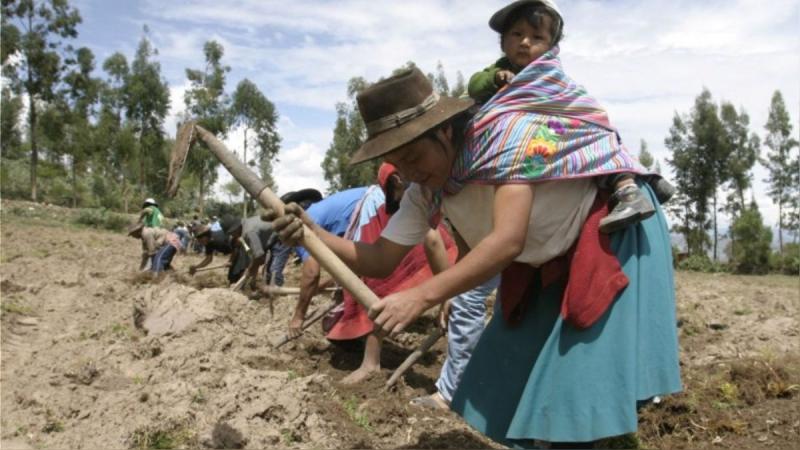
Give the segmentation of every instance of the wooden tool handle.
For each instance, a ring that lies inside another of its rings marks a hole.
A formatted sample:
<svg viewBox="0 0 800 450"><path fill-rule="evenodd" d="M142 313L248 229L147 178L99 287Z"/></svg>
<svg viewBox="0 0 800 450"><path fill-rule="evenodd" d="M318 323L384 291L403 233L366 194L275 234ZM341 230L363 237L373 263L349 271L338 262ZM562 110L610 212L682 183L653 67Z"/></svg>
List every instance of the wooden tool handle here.
<svg viewBox="0 0 800 450"><path fill-rule="evenodd" d="M423 355L444 335L444 330L437 326L428 336L419 347L419 348L410 354L407 358L395 371L386 383L384 387L388 388L395 384L398 379Z"/></svg>
<svg viewBox="0 0 800 450"><path fill-rule="evenodd" d="M196 125L195 128L199 136L237 181L242 185L244 189L264 207L271 209L280 217L284 214L284 203L243 163L234 155L210 132ZM320 264L342 286L349 291L358 302L368 310L380 299L321 241L311 229L304 225L303 239L301 243Z"/></svg>

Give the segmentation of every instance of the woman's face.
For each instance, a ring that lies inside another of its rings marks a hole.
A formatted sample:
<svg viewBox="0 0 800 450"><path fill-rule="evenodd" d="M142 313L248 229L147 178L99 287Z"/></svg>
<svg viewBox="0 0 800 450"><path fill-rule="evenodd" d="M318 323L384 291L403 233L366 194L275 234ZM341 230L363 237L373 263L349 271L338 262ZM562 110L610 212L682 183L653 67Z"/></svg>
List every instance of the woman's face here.
<svg viewBox="0 0 800 450"><path fill-rule="evenodd" d="M396 166L403 179L409 182L416 183L435 190L443 188L449 176L455 156L455 150L451 142L452 128L448 127L438 130L435 135L419 139L388 154L384 160Z"/></svg>

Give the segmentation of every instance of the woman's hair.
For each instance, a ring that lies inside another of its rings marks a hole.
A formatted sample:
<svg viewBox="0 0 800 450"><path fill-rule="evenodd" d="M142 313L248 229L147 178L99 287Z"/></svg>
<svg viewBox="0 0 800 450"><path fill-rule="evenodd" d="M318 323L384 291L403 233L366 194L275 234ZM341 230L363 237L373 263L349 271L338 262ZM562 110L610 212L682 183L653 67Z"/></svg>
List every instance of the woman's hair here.
<svg viewBox="0 0 800 450"><path fill-rule="evenodd" d="M503 44L503 37L508 30L520 19L524 19L531 26L535 28L543 27L544 17L548 17L551 19L550 28L550 33L553 38L551 43L551 47L556 46L561 40L563 36L563 22L560 15L550 7L540 3L536 3L517 8L510 13L502 27L502 32L500 33L501 43L501 47Z"/></svg>
<svg viewBox="0 0 800 450"><path fill-rule="evenodd" d="M427 131L418 137L412 140L409 144L425 139L430 139L437 142L439 138L435 135L439 130L449 125L452 127L452 144L455 149L460 149L463 145L465 141L465 133L469 122L477 110L474 106Z"/></svg>
<svg viewBox="0 0 800 450"><path fill-rule="evenodd" d="M386 200L386 211L390 216L399 210L400 202L399 200L395 200L394 195L398 188L397 183L397 176L392 173L387 180L385 196Z"/></svg>

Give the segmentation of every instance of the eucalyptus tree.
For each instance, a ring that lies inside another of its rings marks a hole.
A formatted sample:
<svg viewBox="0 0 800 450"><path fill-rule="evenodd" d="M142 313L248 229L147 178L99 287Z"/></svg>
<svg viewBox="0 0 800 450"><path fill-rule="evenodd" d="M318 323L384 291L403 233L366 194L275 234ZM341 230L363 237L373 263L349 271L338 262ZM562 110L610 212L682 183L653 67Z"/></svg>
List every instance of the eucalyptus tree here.
<svg viewBox="0 0 800 450"><path fill-rule="evenodd" d="M255 145L258 164L261 177L270 188L275 192L277 187L272 174L272 162L276 157L279 151L281 138L277 131L278 114L273 103L268 100L255 84L247 79L239 82L233 95L231 110L232 125L243 127L243 160L247 164L248 146L251 142ZM243 213L246 217L248 203L247 199L248 193L244 191L243 208ZM249 131L252 135L248 136Z"/></svg>
<svg viewBox="0 0 800 450"><path fill-rule="evenodd" d="M52 101L57 94L55 89L64 69L61 52L70 48L62 40L77 37L77 26L82 20L78 10L69 6L68 0L3 0L1 13L2 19L2 53L3 75L9 79L14 91L25 94L28 99L28 116L27 120L30 148L30 196L33 201L37 201L37 169L39 158L39 148L37 139L40 104Z"/></svg>
<svg viewBox="0 0 800 450"><path fill-rule="evenodd" d="M779 250L783 253L783 230L786 229L785 225L798 215L798 189L797 184L799 167L797 162L800 158L793 155L793 151L798 145L798 141L793 137L792 124L780 90L775 92L772 97L766 126L767 134L765 138L765 144L770 150L766 158L762 161L769 171L769 177L766 181L769 185L769 195L778 206L778 228Z"/></svg>
<svg viewBox="0 0 800 450"><path fill-rule="evenodd" d="M212 133L222 140L226 137L230 126L230 118L229 113L230 99L225 93L226 74L230 71L230 67L222 64L224 49L222 45L213 40L205 42L203 50L205 59L205 66L201 69L186 69L186 75L191 87L185 92L184 100L188 115L204 128ZM199 181L198 191L200 213L204 212L205 198L207 192L216 181L219 162L207 149L202 151L196 150L189 153L187 164L187 168L197 176ZM192 146L206 147L206 143L196 139Z"/></svg>
<svg viewBox="0 0 800 450"><path fill-rule="evenodd" d="M163 190L166 177L167 157L165 150L165 143L163 125L170 106L170 96L168 84L161 74L161 64L154 59L159 53L147 37L148 29L145 27L143 36L140 41L123 89L123 95L127 119L130 123L137 138L138 184L141 191L150 197ZM124 70L121 66L117 70Z"/></svg>

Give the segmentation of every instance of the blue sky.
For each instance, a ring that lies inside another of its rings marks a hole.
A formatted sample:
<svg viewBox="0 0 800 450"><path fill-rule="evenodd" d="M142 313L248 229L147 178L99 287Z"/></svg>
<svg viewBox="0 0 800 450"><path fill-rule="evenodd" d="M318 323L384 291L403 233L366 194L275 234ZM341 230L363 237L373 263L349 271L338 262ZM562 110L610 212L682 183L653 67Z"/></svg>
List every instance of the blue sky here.
<svg viewBox="0 0 800 450"><path fill-rule="evenodd" d="M73 0L83 17L76 44L91 47L99 62L118 50L130 59L142 34L142 27L147 24L172 95L172 107L166 130L173 133L177 114L182 111L186 69L203 66L202 43L213 38L225 47L224 63L232 67L227 81L230 92L243 77L252 80L278 108L283 146L275 172L280 193L304 187L326 188L319 165L331 140L336 102L346 100L346 80L357 75L373 81L412 59L425 71L433 71L440 60L452 83L458 70L467 77L499 57L498 37L487 25L488 17L506 1L449 1L445 0L365 1L159 0L122 1ZM800 2L789 0L672 1L658 0L586 1L558 1L565 18L565 35L561 55L566 71L604 104L627 145L636 153L643 138L666 171L664 141L674 112L688 112L703 87L708 87L716 100L727 100L749 112L752 130L763 136L771 93L781 89L797 132L800 89ZM778 211L764 194L765 171L759 166L755 172L755 195L767 220L774 224ZM241 133L233 131L226 142L233 151L242 148Z"/></svg>

